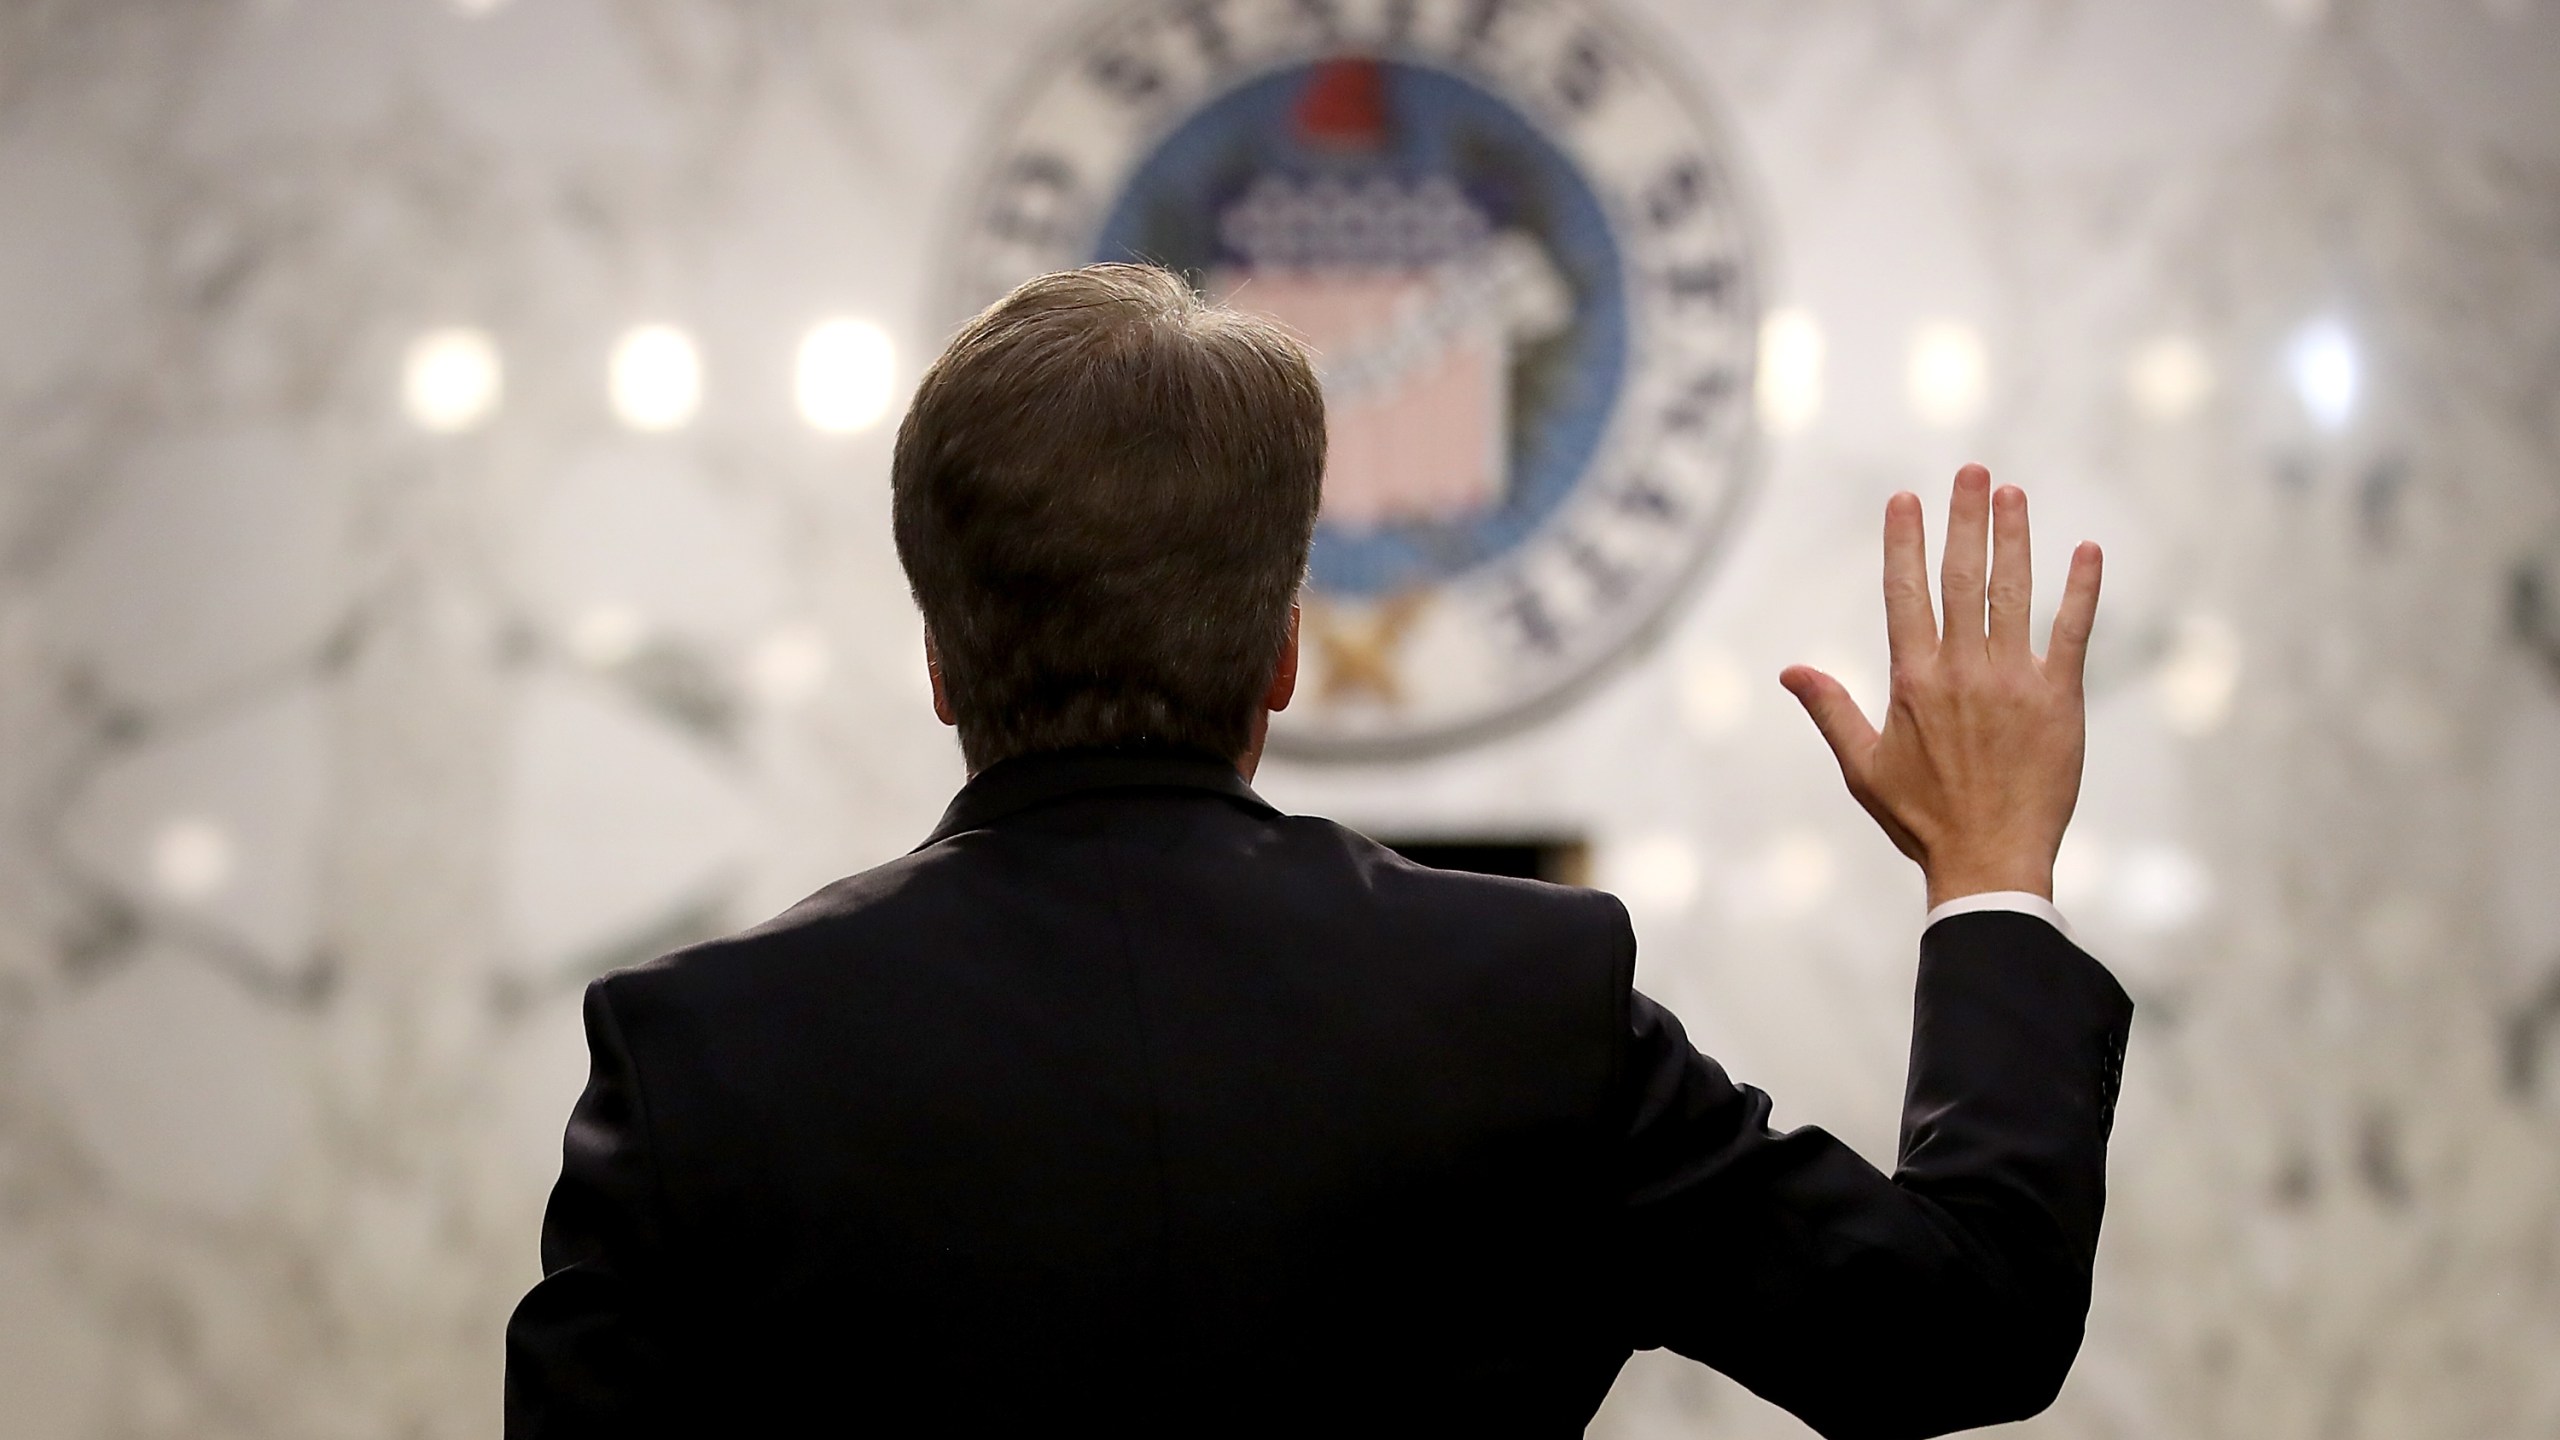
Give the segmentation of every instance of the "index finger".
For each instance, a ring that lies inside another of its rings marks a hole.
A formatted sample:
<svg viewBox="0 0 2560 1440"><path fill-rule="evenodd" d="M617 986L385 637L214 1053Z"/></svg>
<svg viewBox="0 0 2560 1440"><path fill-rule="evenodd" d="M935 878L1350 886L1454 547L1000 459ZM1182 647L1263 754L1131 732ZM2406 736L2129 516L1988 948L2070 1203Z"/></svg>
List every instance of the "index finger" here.
<svg viewBox="0 0 2560 1440"><path fill-rule="evenodd" d="M1883 589L1891 657L1896 663L1933 654L1938 633L1927 579L1923 506L1916 495L1901 491L1888 501L1885 520Z"/></svg>
<svg viewBox="0 0 2560 1440"><path fill-rule="evenodd" d="M2048 673L2057 673L2076 691L2082 684L2088 642L2093 628L2101 584L2103 556L2098 544L2083 541L2075 550L2060 605L2054 618L2046 658Z"/></svg>

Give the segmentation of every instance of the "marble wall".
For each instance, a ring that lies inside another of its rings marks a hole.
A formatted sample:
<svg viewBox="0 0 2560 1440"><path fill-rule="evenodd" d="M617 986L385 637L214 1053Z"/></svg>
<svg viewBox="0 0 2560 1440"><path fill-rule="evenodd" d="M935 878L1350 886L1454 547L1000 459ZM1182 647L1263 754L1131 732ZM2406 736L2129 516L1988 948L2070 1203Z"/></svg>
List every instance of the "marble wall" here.
<svg viewBox="0 0 2560 1440"><path fill-rule="evenodd" d="M961 772L926 703L913 618L885 533L886 425L815 429L794 409L794 346L824 316L867 320L893 342L895 392L935 344L934 254L990 116L1076 8L1027 0L227 0L204 4L6 0L0 26L0 1436L308 1440L486 1435L496 1419L502 1319L535 1272L535 1227L583 1060L574 998L587 976L771 911L922 836ZM2050 1437L2506 1437L2560 1428L2560 719L2560 6L2537 0L1655 0L1635 7L1712 89L1740 138L1768 223L1777 314L1765 474L1735 544L1661 637L1578 705L1540 728L1425 763L1267 769L1273 799L1403 835L1580 835L1639 917L1644 982L1793 1123L1819 1123L1890 1159L1919 892L1773 681L1789 660L1823 662L1872 699L1883 670L1871 571L1879 501L1978 457L2035 495L2046 574L2082 535L2109 545L2088 787L2059 899L2141 1001L2116 1139L2115 1195L2088 1351L2056 1408L2024 1429ZM1797 1436L1794 1422L1684 1361L1639 1356L1597 1433ZM653 322L690 336L700 394L665 355L607 394L616 337Z"/></svg>

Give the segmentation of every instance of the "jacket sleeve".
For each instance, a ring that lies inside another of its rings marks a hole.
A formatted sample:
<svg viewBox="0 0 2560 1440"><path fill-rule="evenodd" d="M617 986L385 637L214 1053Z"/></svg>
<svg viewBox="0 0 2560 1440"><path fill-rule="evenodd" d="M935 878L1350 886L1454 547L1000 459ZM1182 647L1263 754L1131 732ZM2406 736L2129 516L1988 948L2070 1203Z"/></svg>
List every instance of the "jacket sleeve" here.
<svg viewBox="0 0 2560 1440"><path fill-rule="evenodd" d="M1636 1347L1664 1346L1719 1369L1834 1440L1926 1436L2023 1418L2050 1405L2081 1343L2103 1203L2105 1152L2132 1004L2105 969L2039 918L1995 912L1950 917L1924 933L1898 1169L1889 1178L1819 1128L1772 1133L1769 1100L1693 1049L1674 1016L1631 990L1620 1093L1626 1130L1621 1270Z"/></svg>
<svg viewBox="0 0 2560 1440"><path fill-rule="evenodd" d="M667 1221L644 1095L635 1065L602 979L586 990L583 1015L591 1057L591 1077L566 1126L563 1170L549 1200L540 1237L544 1276L517 1307L506 1336L505 1431L510 1440L656 1436L671 1429L673 1325L682 1308L670 1296Z"/></svg>

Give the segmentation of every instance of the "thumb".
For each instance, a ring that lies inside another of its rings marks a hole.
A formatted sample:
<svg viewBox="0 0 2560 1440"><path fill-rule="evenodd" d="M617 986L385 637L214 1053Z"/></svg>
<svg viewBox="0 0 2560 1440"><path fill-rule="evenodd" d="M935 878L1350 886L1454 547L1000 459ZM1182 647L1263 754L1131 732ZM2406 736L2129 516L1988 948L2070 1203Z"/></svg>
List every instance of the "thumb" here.
<svg viewBox="0 0 2560 1440"><path fill-rule="evenodd" d="M1782 671L1779 681L1802 705L1839 762L1845 775L1853 777L1863 765L1864 757L1877 741L1877 733L1840 680L1809 666L1797 665Z"/></svg>

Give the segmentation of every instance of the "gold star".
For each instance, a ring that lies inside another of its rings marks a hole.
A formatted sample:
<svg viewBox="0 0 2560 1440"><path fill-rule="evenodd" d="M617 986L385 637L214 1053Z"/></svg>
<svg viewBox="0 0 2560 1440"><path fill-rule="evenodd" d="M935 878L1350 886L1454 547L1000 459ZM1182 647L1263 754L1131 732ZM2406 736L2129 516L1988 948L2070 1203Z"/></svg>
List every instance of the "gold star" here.
<svg viewBox="0 0 2560 1440"><path fill-rule="evenodd" d="M1390 705L1401 705L1402 695L1395 652L1429 597L1427 590L1401 591L1367 612L1321 603L1310 603L1306 612L1323 668L1321 697L1327 704L1364 690Z"/></svg>

